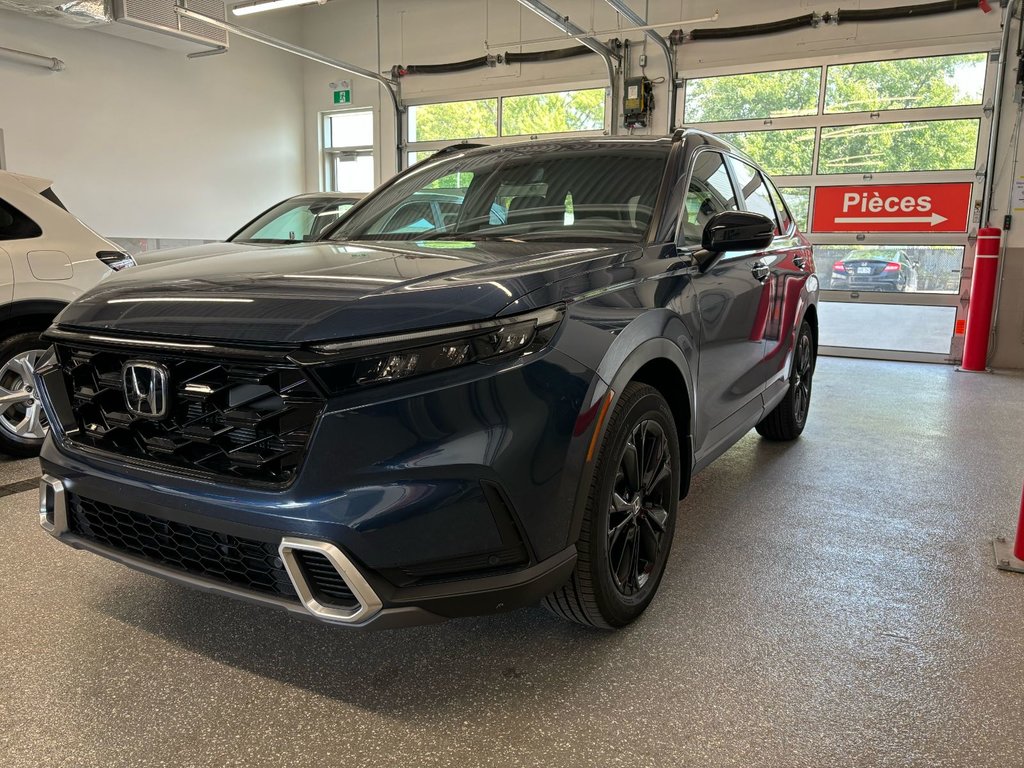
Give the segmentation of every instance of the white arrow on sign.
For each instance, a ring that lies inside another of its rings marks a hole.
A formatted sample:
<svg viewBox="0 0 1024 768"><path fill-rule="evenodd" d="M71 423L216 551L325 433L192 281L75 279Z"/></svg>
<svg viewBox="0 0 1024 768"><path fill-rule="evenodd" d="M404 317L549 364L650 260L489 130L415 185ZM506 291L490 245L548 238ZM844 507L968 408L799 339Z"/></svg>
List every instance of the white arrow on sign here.
<svg viewBox="0 0 1024 768"><path fill-rule="evenodd" d="M924 217L842 217L833 219L836 224L928 224L933 227L947 220L948 218L934 212L930 216Z"/></svg>

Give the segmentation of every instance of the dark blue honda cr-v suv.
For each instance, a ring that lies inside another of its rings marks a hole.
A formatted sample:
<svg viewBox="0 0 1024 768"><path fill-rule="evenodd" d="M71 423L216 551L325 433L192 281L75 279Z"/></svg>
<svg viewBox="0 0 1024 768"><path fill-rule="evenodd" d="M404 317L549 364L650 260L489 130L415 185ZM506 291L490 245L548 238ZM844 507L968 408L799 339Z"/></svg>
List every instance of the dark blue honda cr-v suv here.
<svg viewBox="0 0 1024 768"><path fill-rule="evenodd" d="M452 147L404 172L362 201L320 242L152 265L118 273L67 308L46 335L53 349L36 375L52 431L42 451L41 525L58 539L152 574L342 625L395 626L507 609L538 601L568 619L601 627L622 626L637 617L653 599L670 551L678 505L692 477L753 427L770 440L795 439L807 418L817 339L817 287L811 252L775 186L750 160L708 134L683 130L670 138L605 138L529 142L490 148Z"/></svg>

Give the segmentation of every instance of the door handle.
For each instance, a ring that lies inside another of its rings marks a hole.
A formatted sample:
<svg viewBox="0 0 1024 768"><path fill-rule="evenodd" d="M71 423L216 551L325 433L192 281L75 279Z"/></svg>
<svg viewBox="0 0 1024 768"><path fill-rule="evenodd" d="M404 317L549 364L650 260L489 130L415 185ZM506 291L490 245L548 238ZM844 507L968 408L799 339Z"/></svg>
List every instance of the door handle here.
<svg viewBox="0 0 1024 768"><path fill-rule="evenodd" d="M753 264L751 268L752 275L759 281L763 282L769 278L770 270L768 266L759 260Z"/></svg>
<svg viewBox="0 0 1024 768"><path fill-rule="evenodd" d="M807 267L807 261L806 257L801 256L797 256L793 258L793 263L798 269L803 270Z"/></svg>

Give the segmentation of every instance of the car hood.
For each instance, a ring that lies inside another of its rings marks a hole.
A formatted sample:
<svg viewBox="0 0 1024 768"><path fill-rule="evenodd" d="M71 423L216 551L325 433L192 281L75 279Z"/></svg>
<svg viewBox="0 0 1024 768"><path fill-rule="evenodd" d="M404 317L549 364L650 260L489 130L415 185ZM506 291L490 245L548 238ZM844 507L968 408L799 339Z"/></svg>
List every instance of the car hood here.
<svg viewBox="0 0 1024 768"><path fill-rule="evenodd" d="M547 284L590 271L599 270L639 254L639 246L591 244L429 241L417 243L320 243L256 249L204 258L176 259L121 271L83 296L57 317L59 327L69 330L257 344L297 345L306 342L350 339L475 321L493 317L519 299Z"/></svg>
<svg viewBox="0 0 1024 768"><path fill-rule="evenodd" d="M137 264L142 266L175 260L197 257L213 256L232 253L236 253L247 250L253 250L261 246L252 244L228 242L212 242L199 245L160 249L151 251L145 251L135 254L133 257Z"/></svg>

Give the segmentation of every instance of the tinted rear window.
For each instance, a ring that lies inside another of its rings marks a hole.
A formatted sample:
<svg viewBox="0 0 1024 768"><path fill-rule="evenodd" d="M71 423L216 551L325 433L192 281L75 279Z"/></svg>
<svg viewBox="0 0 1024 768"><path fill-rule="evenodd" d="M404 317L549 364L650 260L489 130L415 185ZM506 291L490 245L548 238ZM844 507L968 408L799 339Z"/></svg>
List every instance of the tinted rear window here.
<svg viewBox="0 0 1024 768"><path fill-rule="evenodd" d="M42 235L42 230L35 222L5 201L0 198L0 240L18 240L38 237Z"/></svg>

